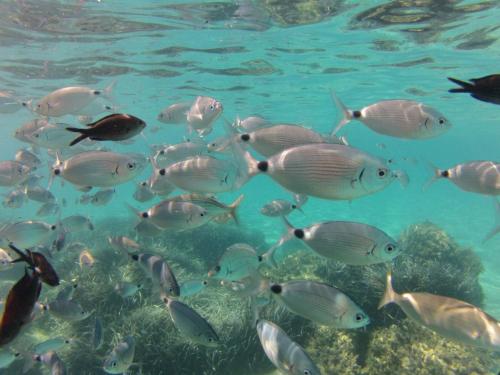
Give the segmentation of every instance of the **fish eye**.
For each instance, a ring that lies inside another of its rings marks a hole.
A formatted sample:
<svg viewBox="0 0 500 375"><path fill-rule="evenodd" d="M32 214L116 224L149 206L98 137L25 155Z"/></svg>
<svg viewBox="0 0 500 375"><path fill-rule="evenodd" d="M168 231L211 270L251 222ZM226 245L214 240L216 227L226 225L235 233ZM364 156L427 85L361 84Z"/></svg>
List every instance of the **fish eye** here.
<svg viewBox="0 0 500 375"><path fill-rule="evenodd" d="M202 284L204 285L208 285L208 282L205 280L203 280Z"/></svg>
<svg viewBox="0 0 500 375"><path fill-rule="evenodd" d="M392 244L388 244L387 246L386 244L385 251L388 253L392 253L396 248L396 246Z"/></svg>
<svg viewBox="0 0 500 375"><path fill-rule="evenodd" d="M204 213L200 213L200 216L203 217L204 215Z"/></svg>
<svg viewBox="0 0 500 375"><path fill-rule="evenodd" d="M221 269L222 268L218 265L213 269L217 272L219 272Z"/></svg>
<svg viewBox="0 0 500 375"><path fill-rule="evenodd" d="M380 177L385 177L387 174L387 169L383 168L379 168L377 172L377 175Z"/></svg>
<svg viewBox="0 0 500 375"><path fill-rule="evenodd" d="M355 316L355 320L358 322L362 321L364 318L364 314L360 313L357 313Z"/></svg>
<svg viewBox="0 0 500 375"><path fill-rule="evenodd" d="M209 343L213 342L213 338L209 337L208 340L208 342L211 342Z"/></svg>
<svg viewBox="0 0 500 375"><path fill-rule="evenodd" d="M212 103L209 108L210 108L211 112L212 111L216 108L215 107Z"/></svg>
<svg viewBox="0 0 500 375"><path fill-rule="evenodd" d="M159 153L160 155L164 155L165 154L165 150L160 150Z"/></svg>
<svg viewBox="0 0 500 375"><path fill-rule="evenodd" d="M147 186L147 182L145 181L143 181L143 183L142 181L140 185L144 187Z"/></svg>
<svg viewBox="0 0 500 375"><path fill-rule="evenodd" d="M117 366L117 362L112 362L111 366L112 364L112 367L116 367Z"/></svg>
<svg viewBox="0 0 500 375"><path fill-rule="evenodd" d="M306 375L311 375L311 374L310 370L306 369L303 371L303 374Z"/></svg>
<svg viewBox="0 0 500 375"><path fill-rule="evenodd" d="M439 120L438 121L440 125L442 125L446 122L444 118L439 118Z"/></svg>
<svg viewBox="0 0 500 375"><path fill-rule="evenodd" d="M216 146L216 143L212 143L211 146L214 147Z"/></svg>
<svg viewBox="0 0 500 375"><path fill-rule="evenodd" d="M135 163L127 163L127 168L131 170L135 168Z"/></svg>

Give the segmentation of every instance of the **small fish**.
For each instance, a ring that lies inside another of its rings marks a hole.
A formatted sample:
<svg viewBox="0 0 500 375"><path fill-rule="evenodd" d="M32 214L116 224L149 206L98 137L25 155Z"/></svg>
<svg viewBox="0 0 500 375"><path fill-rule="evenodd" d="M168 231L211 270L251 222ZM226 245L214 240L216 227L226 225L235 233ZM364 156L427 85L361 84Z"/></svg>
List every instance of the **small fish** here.
<svg viewBox="0 0 500 375"><path fill-rule="evenodd" d="M428 183L423 187L425 189L438 179L443 178L448 179L462 190L475 193L495 196L500 195L500 163L493 161L473 161L459 164L451 168L443 170L434 167L434 175Z"/></svg>
<svg viewBox="0 0 500 375"><path fill-rule="evenodd" d="M208 284L208 280L192 279L184 282L180 285L180 296L183 297L191 296L196 294L200 292L204 289L205 289Z"/></svg>
<svg viewBox="0 0 500 375"><path fill-rule="evenodd" d="M190 130L194 130L201 136L209 134L212 130L212 125L222 113L223 107L221 103L214 98L202 96L198 96L193 103L187 113L186 119Z"/></svg>
<svg viewBox="0 0 500 375"><path fill-rule="evenodd" d="M95 263L95 259L89 250L83 250L79 255L79 264L81 269L87 268L91 268L93 267Z"/></svg>
<svg viewBox="0 0 500 375"><path fill-rule="evenodd" d="M56 203L52 202L48 202L44 204L37 210L36 215L41 217L54 216L59 214L60 212L60 206Z"/></svg>
<svg viewBox="0 0 500 375"><path fill-rule="evenodd" d="M155 154L154 158L155 165L159 168L163 168L180 161L197 156L205 155L208 153L207 144L202 140L198 138L194 138L185 142L165 146L158 150Z"/></svg>
<svg viewBox="0 0 500 375"><path fill-rule="evenodd" d="M258 162L247 152L243 154L249 168L248 178L260 173L266 173L274 180L287 189L295 193L336 200L350 200L374 193L387 187L395 179L399 179L403 186L408 185L408 177L403 171L391 171L384 160L366 153L360 150L347 146L335 144L315 144L294 147L273 156L267 160Z"/></svg>
<svg viewBox="0 0 500 375"><path fill-rule="evenodd" d="M87 125L87 128L83 129L70 127L65 128L69 131L81 133L81 135L72 141L69 145L72 146L87 138L97 141L119 141L126 140L135 136L141 132L146 127L146 123L142 120L134 116L126 114L111 114L93 123Z"/></svg>
<svg viewBox="0 0 500 375"><path fill-rule="evenodd" d="M50 375L65 375L67 374L65 365L64 364L55 351L50 351L39 355L34 355L33 359L42 363L46 365L49 370L50 368Z"/></svg>
<svg viewBox="0 0 500 375"><path fill-rule="evenodd" d="M38 157L38 156L26 149L21 149L16 152L15 156L15 160L27 166L32 171L36 170L41 164L41 160Z"/></svg>
<svg viewBox="0 0 500 375"><path fill-rule="evenodd" d="M31 134L38 129L42 127L51 124L45 119L34 119L24 124L20 127L15 130L13 136L20 141L24 142L31 143Z"/></svg>
<svg viewBox="0 0 500 375"><path fill-rule="evenodd" d="M113 111L118 108L104 101L102 97L99 97L83 108L78 111L78 118L85 117L91 120L85 124L92 122L92 117L107 112Z"/></svg>
<svg viewBox="0 0 500 375"><path fill-rule="evenodd" d="M452 298L426 293L408 293L398 294L393 290L391 272L387 273L386 290L379 304L379 309L388 304L395 303L402 309L409 318L445 337L470 345L500 352L500 323L477 307L466 302Z"/></svg>
<svg viewBox="0 0 500 375"><path fill-rule="evenodd" d="M49 124L34 131L28 136L29 142L43 148L52 149L56 150L66 148L74 137L73 135L66 130L67 124Z"/></svg>
<svg viewBox="0 0 500 375"><path fill-rule="evenodd" d="M133 194L133 197L136 201L141 202L145 202L150 200L154 198L155 194L151 189L149 185L148 181L143 181L136 184L136 188Z"/></svg>
<svg viewBox="0 0 500 375"><path fill-rule="evenodd" d="M80 215L72 215L65 218L61 221L62 226L66 232L76 232L90 230L94 230L94 226L88 217Z"/></svg>
<svg viewBox="0 0 500 375"><path fill-rule="evenodd" d="M341 291L329 285L312 281L291 281L284 283L271 285L270 290L277 300L294 313L322 325L332 326L336 328L349 329L359 328L369 324L370 320L360 307Z"/></svg>
<svg viewBox="0 0 500 375"><path fill-rule="evenodd" d="M40 343L35 345L33 349L34 354L39 355L52 351L56 351L68 345L72 344L76 340L72 339L68 339L63 337L54 337L56 338L49 339Z"/></svg>
<svg viewBox="0 0 500 375"><path fill-rule="evenodd" d="M332 133L334 135L349 122L354 119L358 120L375 132L389 136L407 139L427 139L436 137L448 131L452 126L449 120L437 110L422 103L408 100L393 100L381 101L359 110L354 111L347 108L332 91L333 99L337 106L342 112L343 117Z"/></svg>
<svg viewBox="0 0 500 375"><path fill-rule="evenodd" d="M102 346L104 342L104 331L102 322L100 318L96 316L94 324L94 326L92 334L92 342L94 350L99 350Z"/></svg>
<svg viewBox="0 0 500 375"><path fill-rule="evenodd" d="M257 332L263 349L269 359L274 365L277 368L285 374L296 375L321 375L320 371L309 356L300 345L290 339L282 329L272 322L260 319L257 323Z"/></svg>
<svg viewBox="0 0 500 375"><path fill-rule="evenodd" d="M193 342L199 344L209 347L217 347L219 344L219 338L216 332L208 322L194 310L185 304L181 302L171 299L165 297L163 300L169 311L172 321L181 334Z"/></svg>
<svg viewBox="0 0 500 375"><path fill-rule="evenodd" d="M159 287L162 294L169 296L178 297L180 294L180 289L174 274L167 262L160 257L156 255L141 253L143 254L135 254L131 255L131 258L138 263L143 270L152 280L154 285Z"/></svg>
<svg viewBox="0 0 500 375"><path fill-rule="evenodd" d="M52 250L61 251L65 248L66 244L66 233L64 230L60 230L58 234L56 239L52 242L52 246L51 248Z"/></svg>
<svg viewBox="0 0 500 375"><path fill-rule="evenodd" d="M31 171L29 167L17 161L12 161L0 161L0 186L14 186L20 183L26 179Z"/></svg>
<svg viewBox="0 0 500 375"><path fill-rule="evenodd" d="M19 190L14 190L7 194L4 199L2 203L3 206L7 208L19 208L23 206L23 205L27 200L27 199L26 195L23 190L17 189Z"/></svg>
<svg viewBox="0 0 500 375"><path fill-rule="evenodd" d="M14 353L10 351L2 349L0 349L0 369L7 369L14 361L20 357L20 353Z"/></svg>
<svg viewBox="0 0 500 375"><path fill-rule="evenodd" d="M269 290L269 280L258 272L255 272L250 275L244 278L235 281L221 280L220 285L224 287L231 292L238 296L242 298L254 297L255 298L262 295Z"/></svg>
<svg viewBox="0 0 500 375"><path fill-rule="evenodd" d="M127 298L131 297L137 293L143 286L143 285L139 283L125 282L120 282L115 285L114 290L123 298Z"/></svg>
<svg viewBox="0 0 500 375"><path fill-rule="evenodd" d="M238 243L229 246L219 260L217 266L207 274L208 276L215 279L231 281L236 281L247 277L255 273L262 263L262 257L258 255L253 247L244 243Z"/></svg>
<svg viewBox="0 0 500 375"><path fill-rule="evenodd" d="M259 116L255 115L254 116L250 116L241 120L238 116L232 126L241 133L245 133L254 131L271 125L271 123Z"/></svg>
<svg viewBox="0 0 500 375"><path fill-rule="evenodd" d="M123 236L116 236L112 237L108 237L108 241L111 246L114 249L118 251L132 252L140 250L140 245L135 241L127 237Z"/></svg>
<svg viewBox="0 0 500 375"><path fill-rule="evenodd" d="M61 290L60 288L59 292L56 297L56 300L63 301L67 301L72 299L75 291L78 287L78 283L72 283L65 285Z"/></svg>
<svg viewBox="0 0 500 375"><path fill-rule="evenodd" d="M30 248L40 244L46 243L53 235L58 226L39 221L35 221L29 220L18 222L5 224L4 226L0 228L0 241L6 244L13 243L22 248Z"/></svg>
<svg viewBox="0 0 500 375"><path fill-rule="evenodd" d="M275 217L286 216L290 214L293 210L300 209L296 204L286 200L281 199L277 199L270 202L266 204L262 207L260 211L263 215L271 217Z"/></svg>
<svg viewBox="0 0 500 375"><path fill-rule="evenodd" d="M0 322L0 348L14 340L24 326L31 321L31 317L40 294L42 285L36 272L30 272L26 268L24 276L10 289L4 304L4 310Z"/></svg>
<svg viewBox="0 0 500 375"><path fill-rule="evenodd" d="M47 304L42 304L42 309L49 312L53 316L59 319L68 321L73 322L81 321L87 319L92 313L84 310L78 303L71 299L67 300L57 299Z"/></svg>
<svg viewBox="0 0 500 375"><path fill-rule="evenodd" d="M26 250L26 254L21 250L15 246L11 242L8 247L21 257L13 261L16 262L23 261L33 268L33 269L41 280L45 283L50 286L58 286L60 282L60 278L54 268L42 253L28 250Z"/></svg>
<svg viewBox="0 0 500 375"><path fill-rule="evenodd" d="M85 87L66 87L53 91L44 97L34 106L33 110L40 115L51 117L59 117L70 114L73 115L79 115L82 110L95 100L102 95L109 97L115 83L115 81L103 90L97 90Z"/></svg>
<svg viewBox="0 0 500 375"><path fill-rule="evenodd" d="M42 203L53 203L55 202L55 198L53 194L48 190L39 186L29 187L27 186L25 189L25 193L28 198L30 200Z"/></svg>
<svg viewBox="0 0 500 375"><path fill-rule="evenodd" d="M287 227L287 232L280 240L277 245L274 246L262 257L273 264L274 251L277 247L282 245L291 239L295 238L301 241L316 253L324 257L345 263L351 265L365 265L381 263L390 261L401 253L401 249L395 240L379 229L370 225L356 222L342 221L332 221L320 222L304 228L294 228L284 217L283 219Z"/></svg>
<svg viewBox="0 0 500 375"><path fill-rule="evenodd" d="M135 339L131 336L126 336L123 341L118 343L108 355L104 362L103 368L106 373L113 374L119 374L126 373L130 366L132 365L135 353Z"/></svg>
<svg viewBox="0 0 500 375"><path fill-rule="evenodd" d="M102 189L98 191L91 197L90 202L92 205L97 206L103 206L109 203L112 199L116 191L114 188L109 188L105 189Z"/></svg>
<svg viewBox="0 0 500 375"><path fill-rule="evenodd" d="M57 160L52 170L52 174L56 176L60 176L71 183L78 186L111 187L124 183L134 178L141 173L148 163L146 159L143 155L134 153L122 154L105 151L87 151L75 155L64 161Z"/></svg>
<svg viewBox="0 0 500 375"><path fill-rule="evenodd" d="M190 109L192 105L192 102L178 102L180 103L175 103L171 105L166 108L157 116L157 120L163 123L168 124L181 124L186 123L187 119L187 113Z"/></svg>
<svg viewBox="0 0 500 375"><path fill-rule="evenodd" d="M482 101L500 105L500 74L494 74L469 80L471 83L448 77L449 80L461 86L461 88L456 88L448 90L451 93L470 93L471 96L476 99Z"/></svg>

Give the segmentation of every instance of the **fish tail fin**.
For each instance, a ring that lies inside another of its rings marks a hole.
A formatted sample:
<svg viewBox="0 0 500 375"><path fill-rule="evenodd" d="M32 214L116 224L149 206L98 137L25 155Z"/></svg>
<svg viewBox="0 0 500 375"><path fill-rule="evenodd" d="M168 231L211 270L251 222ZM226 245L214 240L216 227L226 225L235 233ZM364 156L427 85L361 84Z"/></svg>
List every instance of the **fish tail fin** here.
<svg viewBox="0 0 500 375"><path fill-rule="evenodd" d="M347 108L344 104L337 96L333 90L330 91L332 99L336 106L342 113L342 117L341 119L331 133L331 136L333 136L342 128L352 120L353 116L352 111Z"/></svg>
<svg viewBox="0 0 500 375"><path fill-rule="evenodd" d="M85 139L89 136L87 131L85 130L87 129L70 128L66 128L66 130L73 132L77 132L81 133L81 135L74 139L69 145L70 146L72 146L80 142Z"/></svg>
<svg viewBox="0 0 500 375"><path fill-rule="evenodd" d="M447 92L454 93L465 93L473 91L474 85L470 84L470 83L459 80L454 78L448 77L448 80L460 86L461 86L461 88L457 88L451 89Z"/></svg>
<svg viewBox="0 0 500 375"><path fill-rule="evenodd" d="M432 171L432 176L427 180L422 189L424 191L425 191L437 180L442 177L442 173L443 171L438 168L433 164L432 163L427 161L426 163L428 168L428 169Z"/></svg>
<svg viewBox="0 0 500 375"><path fill-rule="evenodd" d="M239 224L239 218L238 220L237 210L239 206L244 198L244 196L242 193L234 202L229 205L230 210L229 213L231 217L235 222L237 224Z"/></svg>
<svg viewBox="0 0 500 375"><path fill-rule="evenodd" d="M485 237L482 242L484 244L500 232L500 203L495 197L494 200L496 208L496 223L495 225Z"/></svg>
<svg viewBox="0 0 500 375"><path fill-rule="evenodd" d="M15 253L19 255L20 258L14 260L10 263L15 263L23 261L27 263L32 267L35 267L33 260L28 256L20 249L15 246L11 241L8 245L10 249L14 251Z"/></svg>
<svg viewBox="0 0 500 375"><path fill-rule="evenodd" d="M287 242L292 238L294 229L295 229L289 222L285 216L281 217L285 224L287 228L287 232L283 235L277 243L270 248L261 256L263 261L271 268L277 268L277 264L274 254L275 256L276 249L278 248Z"/></svg>
<svg viewBox="0 0 500 375"><path fill-rule="evenodd" d="M397 302L399 296L394 290L392 286L392 273L390 269L389 269L387 273L386 280L386 288L383 296L379 303L378 308L379 309L380 309L384 306L391 303Z"/></svg>
<svg viewBox="0 0 500 375"><path fill-rule="evenodd" d="M112 102L113 102L113 91L117 83L117 80L115 79L107 86L102 91L103 95L109 100Z"/></svg>

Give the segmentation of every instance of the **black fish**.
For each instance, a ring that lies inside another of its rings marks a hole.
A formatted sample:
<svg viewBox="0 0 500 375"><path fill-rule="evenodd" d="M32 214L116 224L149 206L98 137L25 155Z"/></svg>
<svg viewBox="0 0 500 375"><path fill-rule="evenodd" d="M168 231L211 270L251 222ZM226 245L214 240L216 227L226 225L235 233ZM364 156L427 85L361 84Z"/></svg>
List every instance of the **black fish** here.
<svg viewBox="0 0 500 375"><path fill-rule="evenodd" d="M42 253L34 252L27 250L27 255L21 250L15 247L12 243L8 246L21 257L13 261L14 262L24 261L30 265L34 270L37 275L42 281L51 286L55 286L59 285L60 280L55 270Z"/></svg>
<svg viewBox="0 0 500 375"><path fill-rule="evenodd" d="M472 97L482 101L500 105L500 74L495 74L479 78L468 80L473 83L466 82L453 78L448 77L449 80L461 86L461 88L450 89L449 92L452 93L470 93Z"/></svg>
<svg viewBox="0 0 500 375"><path fill-rule="evenodd" d="M19 333L22 327L28 323L31 319L35 304L39 297L42 285L38 275L34 270L31 274L26 269L23 277L13 286L9 292L6 300L3 314L0 323L0 347L10 343Z"/></svg>
<svg viewBox="0 0 500 375"><path fill-rule="evenodd" d="M99 141L119 141L128 139L138 134L145 128L146 124L143 120L128 114L111 114L93 123L87 125L88 129L74 128L71 127L65 128L69 131L82 133L81 135L71 142L69 146L73 146L86 138Z"/></svg>

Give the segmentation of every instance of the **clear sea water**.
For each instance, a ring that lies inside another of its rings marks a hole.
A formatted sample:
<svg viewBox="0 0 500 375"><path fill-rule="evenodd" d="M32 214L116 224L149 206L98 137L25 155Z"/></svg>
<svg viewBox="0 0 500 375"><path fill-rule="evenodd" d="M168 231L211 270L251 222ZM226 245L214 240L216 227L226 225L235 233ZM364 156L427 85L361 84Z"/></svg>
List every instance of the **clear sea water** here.
<svg viewBox="0 0 500 375"><path fill-rule="evenodd" d="M381 192L349 202L311 199L304 208L305 213L294 212L289 219L295 226L302 226L324 220L353 220L375 225L396 238L409 225L428 220L442 228L461 245L473 248L484 264L481 282L485 295L484 311L500 319L499 236L483 244L482 239L495 224L495 208L493 198L462 191L447 181L438 181L425 192L421 189L431 174L427 162L445 168L470 160L498 160L500 156L499 106L478 101L465 94L448 94L453 85L445 77L465 79L498 73L500 54L500 4L496 1L411 0L407 1L222 1L218 2L152 1L75 1L0 1L0 91L10 92L23 100L37 99L60 87L79 85L102 89L115 79L114 101L120 111L136 115L148 123L144 138L138 137L133 145L106 144L115 151L150 153L149 145L178 143L186 136L186 127L162 124L157 121L157 113L170 104L204 95L217 98L224 106L223 118L228 120L258 114L274 122L303 124L320 132L329 132L341 116L330 97L331 89L351 108L357 109L384 99L409 99L423 102L438 109L453 123L452 129L444 135L428 140L403 140L378 134L354 121L342 130L352 145L375 155L399 160L398 166L408 172L410 183L406 190L396 183ZM260 207L272 199L289 197L288 193L266 176L256 176L239 191L219 195L221 201L230 202L243 191L245 197L240 210L241 226L262 232L269 245L280 238L283 228L279 220L259 214ZM63 216L77 213L89 216L94 222L119 217L133 221L125 203L143 209L151 205L132 201L133 183L118 186L116 195L106 208L74 204L80 194L67 183L62 187L57 181L51 190L60 198L65 197L69 203L63 210ZM12 137L14 130L35 116L27 110L21 110L13 114L1 114L1 160L10 160L23 144ZM19 209L2 209L0 216L5 221L34 219L39 205L32 202ZM224 134L222 117L207 138L213 139ZM66 363L70 374L87 373L74 363ZM77 125L75 118L65 117L63 121ZM45 155L41 171L47 176L46 159ZM199 368L193 374L209 373L207 369ZM146 179L150 173L149 168L137 181ZM224 225L213 228L224 232Z"/></svg>

